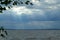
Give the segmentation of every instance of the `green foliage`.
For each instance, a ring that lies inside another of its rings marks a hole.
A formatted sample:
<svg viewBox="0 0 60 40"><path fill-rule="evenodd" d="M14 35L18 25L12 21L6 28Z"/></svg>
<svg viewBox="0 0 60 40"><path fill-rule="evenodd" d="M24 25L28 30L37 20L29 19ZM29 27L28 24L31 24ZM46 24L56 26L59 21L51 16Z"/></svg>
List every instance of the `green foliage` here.
<svg viewBox="0 0 60 40"><path fill-rule="evenodd" d="M30 5L33 5L33 3L31 3L30 1L22 2L22 1L19 2L19 1L16 0L15 2L14 0L4 0L4 1L3 0L0 0L0 13L3 13L4 10L8 10L5 8L8 7L10 9L13 4L13 6L18 4L20 5L20 4L26 4L26 5L29 5L30 4ZM2 5L5 5L5 7L2 7ZM10 4L12 3L12 5L8 6ZM13 2L13 3L12 2Z"/></svg>
<svg viewBox="0 0 60 40"><path fill-rule="evenodd" d="M1 5L0 7L0 12L2 13L3 10L6 10L5 6L4 9Z"/></svg>
<svg viewBox="0 0 60 40"><path fill-rule="evenodd" d="M1 4L5 4L6 5L10 4L12 1L10 0L4 0L6 1L1 1Z"/></svg>

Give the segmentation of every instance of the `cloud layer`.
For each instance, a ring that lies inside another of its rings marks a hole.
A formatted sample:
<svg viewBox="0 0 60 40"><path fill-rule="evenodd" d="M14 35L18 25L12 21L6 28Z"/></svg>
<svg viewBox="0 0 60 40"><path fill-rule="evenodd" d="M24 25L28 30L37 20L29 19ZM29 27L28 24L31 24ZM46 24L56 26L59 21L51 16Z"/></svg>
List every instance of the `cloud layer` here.
<svg viewBox="0 0 60 40"><path fill-rule="evenodd" d="M12 8L5 11L4 12L3 14L0 14L0 25L7 27L5 28L16 29L60 29L59 25L60 27L59 23L60 25L60 0L30 0L34 5L33 6L29 5L24 5L26 4L15 6ZM21 0L24 1L26 0Z"/></svg>

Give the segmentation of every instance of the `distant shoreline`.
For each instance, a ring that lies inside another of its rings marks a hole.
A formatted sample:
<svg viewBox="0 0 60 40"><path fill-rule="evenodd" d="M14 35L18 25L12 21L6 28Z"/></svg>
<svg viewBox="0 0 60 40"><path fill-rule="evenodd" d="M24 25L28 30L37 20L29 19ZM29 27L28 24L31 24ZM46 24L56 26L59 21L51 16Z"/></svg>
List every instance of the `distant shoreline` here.
<svg viewBox="0 0 60 40"><path fill-rule="evenodd" d="M4 29L7 30L60 30L60 29Z"/></svg>

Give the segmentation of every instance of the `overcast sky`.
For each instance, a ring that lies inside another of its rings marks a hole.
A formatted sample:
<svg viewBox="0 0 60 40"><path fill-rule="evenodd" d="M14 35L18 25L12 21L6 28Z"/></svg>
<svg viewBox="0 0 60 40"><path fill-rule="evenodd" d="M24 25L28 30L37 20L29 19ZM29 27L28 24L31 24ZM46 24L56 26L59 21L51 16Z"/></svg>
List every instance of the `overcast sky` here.
<svg viewBox="0 0 60 40"><path fill-rule="evenodd" d="M60 0L30 0L34 5L33 6L24 4L22 5L23 4L16 6L12 7L14 8L8 9L1 14L0 15L0 26L4 26L5 28L12 29L60 29ZM24 2L27 0L22 0Z"/></svg>

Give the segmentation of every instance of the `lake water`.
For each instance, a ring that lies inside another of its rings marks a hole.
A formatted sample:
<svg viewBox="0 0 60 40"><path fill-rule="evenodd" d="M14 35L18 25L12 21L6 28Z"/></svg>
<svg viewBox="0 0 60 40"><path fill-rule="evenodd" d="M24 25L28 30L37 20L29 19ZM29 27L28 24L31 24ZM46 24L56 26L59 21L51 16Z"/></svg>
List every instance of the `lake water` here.
<svg viewBox="0 0 60 40"><path fill-rule="evenodd" d="M60 30L7 30L8 33L7 38L6 40L60 40ZM2 40L3 39L4 40L3 38L1 39L0 37L0 40Z"/></svg>

